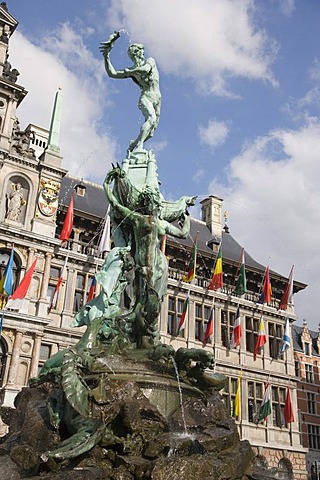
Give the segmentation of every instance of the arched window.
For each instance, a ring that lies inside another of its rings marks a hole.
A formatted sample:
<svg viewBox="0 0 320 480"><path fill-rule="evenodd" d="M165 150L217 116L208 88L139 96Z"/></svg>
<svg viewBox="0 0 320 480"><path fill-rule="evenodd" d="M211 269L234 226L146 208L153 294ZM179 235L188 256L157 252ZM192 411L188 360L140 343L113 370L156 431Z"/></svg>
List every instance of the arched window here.
<svg viewBox="0 0 320 480"><path fill-rule="evenodd" d="M11 251L7 249L0 249L0 280L3 276L10 257ZM20 275L21 265L19 260L17 256L14 253L13 264L13 291L14 291L19 281ZM3 292L0 292L0 300L4 299L3 298Z"/></svg>
<svg viewBox="0 0 320 480"><path fill-rule="evenodd" d="M7 345L4 339L2 338L0 338L0 387L2 387L4 383L4 377L6 364L7 358Z"/></svg>
<svg viewBox="0 0 320 480"><path fill-rule="evenodd" d="M283 480L292 480L293 478L292 465L289 459L285 458L281 458L279 462L278 467L278 473L277 478Z"/></svg>

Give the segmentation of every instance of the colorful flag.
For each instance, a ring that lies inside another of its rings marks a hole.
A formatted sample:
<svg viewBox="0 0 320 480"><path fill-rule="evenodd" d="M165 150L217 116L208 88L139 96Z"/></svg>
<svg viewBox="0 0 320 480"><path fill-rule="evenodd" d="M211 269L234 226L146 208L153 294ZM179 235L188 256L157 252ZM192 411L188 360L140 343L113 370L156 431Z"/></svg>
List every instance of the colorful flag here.
<svg viewBox="0 0 320 480"><path fill-rule="evenodd" d="M271 302L272 293L271 282L270 284L269 266L267 266L265 273L263 284L262 292L259 299L259 303L263 303L262 304Z"/></svg>
<svg viewBox="0 0 320 480"><path fill-rule="evenodd" d="M264 395L260 408L259 412L258 423L265 421L266 421L267 417L271 414L272 410L271 395L270 388L271 388L269 384L266 384L265 392Z"/></svg>
<svg viewBox="0 0 320 480"><path fill-rule="evenodd" d="M283 355L285 352L290 346L290 324L289 319L287 316L286 320L283 338L280 347L279 356Z"/></svg>
<svg viewBox="0 0 320 480"><path fill-rule="evenodd" d="M6 305L6 308L10 308L15 310L19 310L22 307L24 298L26 297L31 281L34 271L36 265L37 259L35 259L33 263L26 273L24 277L14 292L10 297Z"/></svg>
<svg viewBox="0 0 320 480"><path fill-rule="evenodd" d="M235 294L240 296L247 292L246 278L245 263L244 249L242 249L241 257L240 262L240 266L236 283L235 290Z"/></svg>
<svg viewBox="0 0 320 480"><path fill-rule="evenodd" d="M240 313L240 309L239 305L238 305L235 322L233 330L230 344L230 348L234 348L235 347L240 346L242 334L241 320Z"/></svg>
<svg viewBox="0 0 320 480"><path fill-rule="evenodd" d="M263 317L262 316L259 325L259 330L257 340L254 349L254 360L255 362L258 352L259 354L261 350L267 341L264 325Z"/></svg>
<svg viewBox="0 0 320 480"><path fill-rule="evenodd" d="M288 385L286 400L284 408L284 420L285 424L288 424L294 422L294 415L291 401L290 390L289 386Z"/></svg>
<svg viewBox="0 0 320 480"><path fill-rule="evenodd" d="M193 244L193 248L189 263L188 270L187 270L185 275L182 277L182 281L186 282L190 282L195 278L196 272L197 249L197 243L198 231L197 233Z"/></svg>
<svg viewBox="0 0 320 480"><path fill-rule="evenodd" d="M91 283L87 298L87 302L88 302L94 298L95 296L96 281L96 277L94 276Z"/></svg>
<svg viewBox="0 0 320 480"><path fill-rule="evenodd" d="M181 330L184 328L185 321L187 313L189 302L189 292L188 295L184 302L183 309L179 324L178 326L177 335L179 335Z"/></svg>
<svg viewBox="0 0 320 480"><path fill-rule="evenodd" d="M235 399L234 406L233 416L237 417L241 417L241 388L242 370L237 381L237 387Z"/></svg>
<svg viewBox="0 0 320 480"><path fill-rule="evenodd" d="M74 215L74 192L71 197L69 205L63 225L61 233L59 239L62 241L68 241L72 232Z"/></svg>
<svg viewBox="0 0 320 480"><path fill-rule="evenodd" d="M208 342L210 337L213 333L213 322L214 308L212 305L210 312L209 319L207 325L206 331L204 336L204 340L203 342L205 346L207 342Z"/></svg>
<svg viewBox="0 0 320 480"><path fill-rule="evenodd" d="M215 291L223 287L223 279L222 258L222 252L221 245L218 252L218 253L216 262L213 275L210 283L208 287L208 290L213 290Z"/></svg>
<svg viewBox="0 0 320 480"><path fill-rule="evenodd" d="M10 256L3 275L0 282L0 293L9 296L12 294L13 288L13 270L14 252L14 248L12 248Z"/></svg>
<svg viewBox="0 0 320 480"><path fill-rule="evenodd" d="M293 303L293 272L294 266L292 266L289 276L288 282L286 286L281 299L279 308L285 311L288 307L288 305Z"/></svg>
<svg viewBox="0 0 320 480"><path fill-rule="evenodd" d="M102 235L99 243L98 250L98 255L99 255L104 252L110 250L110 214L109 216L110 210L110 206L109 204L107 210L106 214L104 227Z"/></svg>
<svg viewBox="0 0 320 480"><path fill-rule="evenodd" d="M54 291L51 301L48 311L49 314L51 311L56 305L58 294L58 292L62 283L68 260L68 256L70 255L67 255L64 262L61 272L60 276L56 285Z"/></svg>

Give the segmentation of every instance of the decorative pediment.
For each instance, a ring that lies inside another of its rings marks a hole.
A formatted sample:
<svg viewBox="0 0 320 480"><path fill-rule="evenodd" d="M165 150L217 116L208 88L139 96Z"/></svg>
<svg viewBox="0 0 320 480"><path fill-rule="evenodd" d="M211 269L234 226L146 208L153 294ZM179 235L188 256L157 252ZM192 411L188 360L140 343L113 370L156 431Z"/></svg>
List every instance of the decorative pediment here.
<svg viewBox="0 0 320 480"><path fill-rule="evenodd" d="M6 25L10 27L10 34L11 36L19 22L9 13L6 6L6 2L1 2L0 5L0 26Z"/></svg>

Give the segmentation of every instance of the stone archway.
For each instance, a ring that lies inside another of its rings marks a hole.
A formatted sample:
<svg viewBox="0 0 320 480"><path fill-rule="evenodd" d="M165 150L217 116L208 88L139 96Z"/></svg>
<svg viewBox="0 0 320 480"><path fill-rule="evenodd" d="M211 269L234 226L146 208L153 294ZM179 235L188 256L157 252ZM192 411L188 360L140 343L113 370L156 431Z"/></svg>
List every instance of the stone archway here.
<svg viewBox="0 0 320 480"><path fill-rule="evenodd" d="M293 478L293 470L292 465L289 459L285 458L281 458L278 464L278 471L277 478L280 480L292 480Z"/></svg>

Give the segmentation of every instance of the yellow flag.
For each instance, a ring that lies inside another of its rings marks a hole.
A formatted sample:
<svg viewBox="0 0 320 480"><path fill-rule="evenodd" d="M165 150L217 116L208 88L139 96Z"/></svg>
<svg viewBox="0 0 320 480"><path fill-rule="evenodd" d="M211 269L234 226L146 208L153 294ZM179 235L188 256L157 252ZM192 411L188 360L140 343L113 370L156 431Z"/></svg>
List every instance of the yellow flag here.
<svg viewBox="0 0 320 480"><path fill-rule="evenodd" d="M239 417L241 416L241 384L242 372L240 372L240 375L237 382L237 388L235 400L234 409L234 416Z"/></svg>

